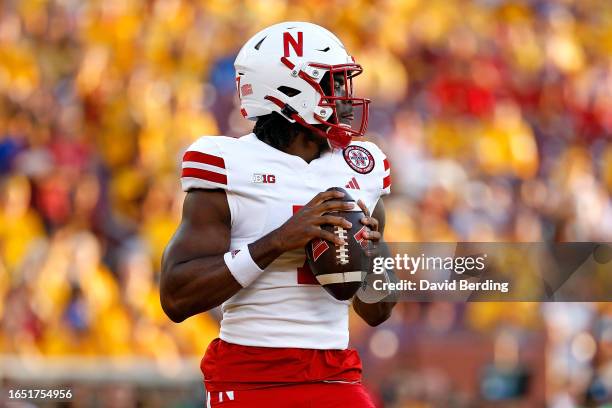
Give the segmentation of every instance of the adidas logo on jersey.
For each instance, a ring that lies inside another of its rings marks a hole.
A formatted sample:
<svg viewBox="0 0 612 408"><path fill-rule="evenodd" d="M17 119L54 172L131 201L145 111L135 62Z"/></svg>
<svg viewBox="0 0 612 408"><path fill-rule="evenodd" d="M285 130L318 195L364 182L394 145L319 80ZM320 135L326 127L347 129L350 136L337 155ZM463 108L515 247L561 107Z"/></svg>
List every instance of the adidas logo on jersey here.
<svg viewBox="0 0 612 408"><path fill-rule="evenodd" d="M353 178L345 185L345 188L354 189L360 189L360 187L355 177L351 177Z"/></svg>

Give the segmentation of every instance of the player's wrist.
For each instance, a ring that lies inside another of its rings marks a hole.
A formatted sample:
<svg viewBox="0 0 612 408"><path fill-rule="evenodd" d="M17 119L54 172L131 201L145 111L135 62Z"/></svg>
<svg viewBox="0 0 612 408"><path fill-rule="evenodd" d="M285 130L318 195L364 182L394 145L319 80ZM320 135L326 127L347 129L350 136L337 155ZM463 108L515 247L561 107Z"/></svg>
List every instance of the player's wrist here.
<svg viewBox="0 0 612 408"><path fill-rule="evenodd" d="M283 236L281 229L282 227L273 231L267 236L268 240L268 246L272 252L277 253L279 256L285 252L291 249L287 247L287 240Z"/></svg>
<svg viewBox="0 0 612 408"><path fill-rule="evenodd" d="M263 273L263 269L259 267L252 257L248 245L245 245L239 249L228 252L224 254L224 260L230 272L236 281L243 287L247 287Z"/></svg>

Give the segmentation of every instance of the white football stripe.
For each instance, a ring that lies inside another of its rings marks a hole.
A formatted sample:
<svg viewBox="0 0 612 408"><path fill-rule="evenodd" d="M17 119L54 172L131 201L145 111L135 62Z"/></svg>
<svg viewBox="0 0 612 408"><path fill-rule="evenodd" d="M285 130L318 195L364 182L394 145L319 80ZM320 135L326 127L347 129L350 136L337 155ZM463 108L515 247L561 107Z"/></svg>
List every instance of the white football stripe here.
<svg viewBox="0 0 612 408"><path fill-rule="evenodd" d="M182 168L193 168L211 171L212 172L226 175L227 174L226 169L225 169L215 166L203 163L190 161L185 161L183 162L182 163Z"/></svg>
<svg viewBox="0 0 612 408"><path fill-rule="evenodd" d="M316 277L318 281L321 285L325 285L337 283L354 282L360 282L362 279L362 271L351 271L350 272L338 273L319 275Z"/></svg>

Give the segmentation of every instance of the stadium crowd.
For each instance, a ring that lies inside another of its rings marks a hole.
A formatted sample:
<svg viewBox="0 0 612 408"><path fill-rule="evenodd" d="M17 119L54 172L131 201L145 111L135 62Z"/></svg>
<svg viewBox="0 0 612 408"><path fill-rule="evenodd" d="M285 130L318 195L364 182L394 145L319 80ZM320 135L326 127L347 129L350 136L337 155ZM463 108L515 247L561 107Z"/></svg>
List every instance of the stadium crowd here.
<svg viewBox="0 0 612 408"><path fill-rule="evenodd" d="M369 139L378 143L391 160L394 193L387 200L386 241L612 241L612 2L593 0L481 0L339 1L333 2L245 0L241 1L129 0L97 1L55 0L10 0L0 3L0 353L22 355L142 355L161 360L201 354L218 332L213 315L196 316L177 326L166 319L159 304L157 284L162 251L177 224L182 202L178 167L183 149L202 134L243 135L253 126L239 115L232 64L241 43L259 28L281 20L309 20L334 30L366 71L356 81L357 93L372 98ZM352 320L353 345L361 350L367 368L409 352L410 342L470 332L500 344L523 344L530 335L546 342L547 400L561 407L604 400L612 395L612 310L608 304L514 304L474 303L462 304L401 305L384 328L372 329ZM443 373L416 376L404 367L370 381L379 399L391 407L436 401L442 388L450 398L463 395Z"/></svg>

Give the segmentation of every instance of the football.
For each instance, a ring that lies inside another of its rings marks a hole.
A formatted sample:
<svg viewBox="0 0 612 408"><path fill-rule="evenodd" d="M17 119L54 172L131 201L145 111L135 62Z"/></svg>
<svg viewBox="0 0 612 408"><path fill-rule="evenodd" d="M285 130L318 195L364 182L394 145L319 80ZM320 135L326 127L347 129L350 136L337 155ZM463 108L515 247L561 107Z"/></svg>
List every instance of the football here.
<svg viewBox="0 0 612 408"><path fill-rule="evenodd" d="M306 244L306 251L309 267L317 280L325 290L338 300L348 300L356 293L362 282L368 263L367 251L371 242L365 239L364 234L369 229L359 221L364 217L364 214L350 194L340 187L333 187L327 190L335 190L342 191L345 195L341 200L355 203L354 208L348 211L332 212L327 214L346 218L353 226L348 230L341 227L329 225L322 225L321 227L346 241L345 245L338 246L331 242L321 239L315 239Z"/></svg>

